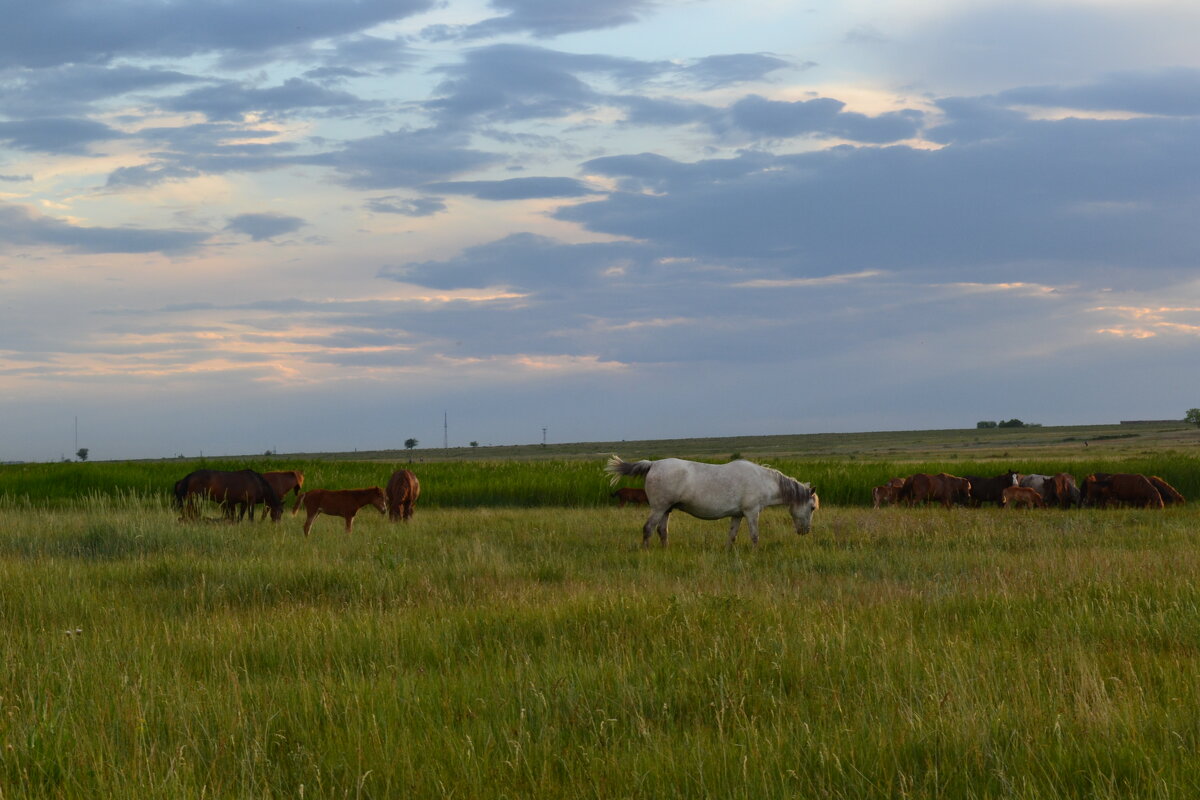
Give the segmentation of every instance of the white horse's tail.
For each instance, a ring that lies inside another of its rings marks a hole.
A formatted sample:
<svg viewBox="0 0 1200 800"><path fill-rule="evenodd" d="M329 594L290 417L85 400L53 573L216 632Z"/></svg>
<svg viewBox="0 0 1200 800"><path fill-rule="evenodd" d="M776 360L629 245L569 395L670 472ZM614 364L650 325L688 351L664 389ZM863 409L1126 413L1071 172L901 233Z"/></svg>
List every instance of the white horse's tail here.
<svg viewBox="0 0 1200 800"><path fill-rule="evenodd" d="M635 462L626 462L615 454L610 457L604 470L612 475L610 482L613 486L617 484L621 476L630 476L634 477L645 476L654 462L647 460Z"/></svg>

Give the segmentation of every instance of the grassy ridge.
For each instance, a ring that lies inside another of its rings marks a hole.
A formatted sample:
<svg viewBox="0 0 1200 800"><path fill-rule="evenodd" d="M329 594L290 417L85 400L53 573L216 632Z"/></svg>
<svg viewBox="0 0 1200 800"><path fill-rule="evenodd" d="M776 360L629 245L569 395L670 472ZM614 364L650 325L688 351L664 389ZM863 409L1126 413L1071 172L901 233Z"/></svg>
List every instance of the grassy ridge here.
<svg viewBox="0 0 1200 800"><path fill-rule="evenodd" d="M291 517L280 526L178 524L169 510L126 497L84 499L71 508L0 507L0 786L4 797L743 797L747 798L1186 797L1199 790L1200 596L1193 510L1015 513L823 507L811 536L797 537L779 509L764 516L763 545L723 548L724 524L678 519L670 548L639 549L641 512L631 509L425 509L407 526L365 512L349 538L336 520L321 520L307 539Z"/></svg>
<svg viewBox="0 0 1200 800"><path fill-rule="evenodd" d="M518 507L596 507L610 504L608 476L603 473L604 458L530 461L440 461L424 463L383 463L367 461L285 460L281 459L185 463L155 462L62 463L0 466L0 502L50 503L63 508L85 498L143 497L166 503L175 480L201 466L223 469L302 469L306 476L306 488L350 488L385 484L394 468L411 467L422 482L421 508ZM1200 459L1173 451L1151 455L1070 459L1049 455L1038 459L905 461L776 458L767 462L785 473L814 484L824 503L840 505L870 505L870 488L892 477L920 472L994 475L1010 469L1040 473L1071 472L1081 479L1091 472L1137 472L1160 475L1190 498L1200 498Z"/></svg>

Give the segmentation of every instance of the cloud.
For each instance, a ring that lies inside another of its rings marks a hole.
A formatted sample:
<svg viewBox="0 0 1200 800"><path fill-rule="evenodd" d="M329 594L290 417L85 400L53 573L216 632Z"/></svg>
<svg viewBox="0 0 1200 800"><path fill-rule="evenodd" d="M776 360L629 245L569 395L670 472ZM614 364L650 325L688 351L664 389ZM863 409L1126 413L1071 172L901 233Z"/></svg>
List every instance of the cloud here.
<svg viewBox="0 0 1200 800"><path fill-rule="evenodd" d="M146 92L184 84L199 82L201 78L173 70L124 64L107 67L93 64L66 64L42 69L21 69L0 73L0 87L4 88L5 112L9 117L61 117L66 114L83 113L102 101L136 92Z"/></svg>
<svg viewBox="0 0 1200 800"><path fill-rule="evenodd" d="M445 211L447 207L444 201L439 197L404 198L393 196L387 196L368 199L364 207L373 212L395 214L412 217L421 217L430 216Z"/></svg>
<svg viewBox="0 0 1200 800"><path fill-rule="evenodd" d="M683 73L705 89L715 89L736 84L761 80L771 73L790 67L792 62L764 52L747 54L725 54L702 57L683 69ZM812 62L805 62L801 67L810 68L816 65Z"/></svg>
<svg viewBox="0 0 1200 800"><path fill-rule="evenodd" d="M793 278L831 270L850 272L882 266L905 270L940 270L967 277L1006 263L1020 281L1037 278L1034 265L1052 263L1063 273L1095 281L1097 264L1110 268L1105 280L1129 281L1140 270L1181 271L1200 258L1200 240L1180 234L1200 205L1195 175L1200 174L1200 152L1193 146L1200 132L1200 120L1169 118L1117 120L1015 120L1001 114L994 137L987 134L987 120L976 115L973 138L956 137L942 149L849 147L792 155L761 153L686 163L651 154L595 159L584 164L585 171L615 179L622 190L597 200L561 208L555 215L594 232L636 239L683 257L766 260L776 262ZM1146 242L1155 242L1153 261L1146 259Z"/></svg>
<svg viewBox="0 0 1200 800"><path fill-rule="evenodd" d="M95 143L125 138L125 134L103 123L87 119L71 118L43 118L0 123L0 141L19 150L80 155L88 153L90 146Z"/></svg>
<svg viewBox="0 0 1200 800"><path fill-rule="evenodd" d="M466 194L480 199L500 201L545 198L568 198L600 193L581 181L569 178L539 177L530 177L493 181L466 181L435 183L424 187L429 190L451 194Z"/></svg>
<svg viewBox="0 0 1200 800"><path fill-rule="evenodd" d="M996 98L1000 103L1095 111L1124 111L1133 113L1178 116L1200 116L1200 69L1178 68L1160 71L1114 74L1094 82L1072 85L1052 85L1021 87L997 93Z"/></svg>
<svg viewBox="0 0 1200 800"><path fill-rule="evenodd" d="M457 257L444 261L416 262L380 270L380 277L441 289L475 288L507 286L536 291L544 291L557 287L580 287L594 284L603 273L630 260L644 261L648 250L642 245L619 243L604 243L567 245L550 238L521 232L487 244L467 248Z"/></svg>
<svg viewBox="0 0 1200 800"><path fill-rule="evenodd" d="M397 21L433 8L434 0L263 0L253 3L229 3L222 0L190 0L186 2L158 2L154 0L113 0L99 4L62 2L27 4L21 10L20 23L0 26L0 69L15 67L50 67L68 64L107 64L119 53L123 58L181 58L213 52L253 53L350 34L380 24Z"/></svg>
<svg viewBox="0 0 1200 800"><path fill-rule="evenodd" d="M491 7L508 12L501 16L490 18L478 23L452 30L440 29L433 33L442 36L452 34L468 39L486 38L515 33L528 33L538 38L548 38L573 33L618 27L634 23L657 4L651 0L491 0Z"/></svg>
<svg viewBox="0 0 1200 800"><path fill-rule="evenodd" d="M304 159L308 163L329 166L339 172L347 186L368 190L420 186L494 164L502 160L502 156L466 147L467 137L433 129L396 131L346 142L340 150Z"/></svg>
<svg viewBox="0 0 1200 800"><path fill-rule="evenodd" d="M230 82L195 89L162 102L163 108L174 111L203 113L210 121L240 121L249 114L256 113L270 117L317 109L363 110L371 105L348 92L331 90L314 82L292 77L278 86L259 89L246 87L238 83Z"/></svg>
<svg viewBox="0 0 1200 800"><path fill-rule="evenodd" d="M185 252L196 248L209 238L207 234L189 231L124 227L91 227L77 226L38 214L19 206L0 204L0 247L25 246L60 248L72 252L97 254L102 253L141 253L160 252L169 254Z"/></svg>
<svg viewBox="0 0 1200 800"><path fill-rule="evenodd" d="M635 85L673 68L666 62L648 62L621 57L567 53L538 47L504 44L468 50L460 63L439 68L447 77L437 88L439 97L425 103L425 108L444 124L458 126L477 119L499 122L561 117L593 108L604 102L605 96L577 76L581 74L597 74L623 85Z"/></svg>
<svg viewBox="0 0 1200 800"><path fill-rule="evenodd" d="M225 229L248 236L254 241L260 241L269 240L282 235L295 232L307 224L303 219L292 216L270 213L246 213L231 218L227 224Z"/></svg>
<svg viewBox="0 0 1200 800"><path fill-rule="evenodd" d="M804 101L785 102L769 100L758 95L750 95L737 101L729 108L726 116L733 127L757 137L787 138L806 135L837 136L860 142L887 143L915 137L923 118L922 112L914 110L890 112L872 117L858 113L844 111L845 103L831 98L820 98Z"/></svg>

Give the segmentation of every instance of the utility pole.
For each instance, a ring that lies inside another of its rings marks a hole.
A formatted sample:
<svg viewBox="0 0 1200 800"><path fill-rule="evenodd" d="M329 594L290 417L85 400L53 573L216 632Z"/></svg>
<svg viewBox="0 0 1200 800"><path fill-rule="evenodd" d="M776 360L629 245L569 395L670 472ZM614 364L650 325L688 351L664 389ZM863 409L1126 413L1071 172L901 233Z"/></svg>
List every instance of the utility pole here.
<svg viewBox="0 0 1200 800"><path fill-rule="evenodd" d="M448 412L444 412L444 440L443 445L444 449L448 449Z"/></svg>
<svg viewBox="0 0 1200 800"><path fill-rule="evenodd" d="M547 441L547 427L543 426L542 428L543 438L542 445L545 446Z"/></svg>

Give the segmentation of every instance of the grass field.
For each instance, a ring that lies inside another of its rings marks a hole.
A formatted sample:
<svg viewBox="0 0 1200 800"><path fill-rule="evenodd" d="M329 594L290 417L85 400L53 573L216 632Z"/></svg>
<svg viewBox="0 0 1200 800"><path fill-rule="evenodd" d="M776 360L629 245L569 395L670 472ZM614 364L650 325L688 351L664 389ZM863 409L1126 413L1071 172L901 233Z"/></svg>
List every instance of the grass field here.
<svg viewBox="0 0 1200 800"><path fill-rule="evenodd" d="M278 525L179 524L160 487L195 464L24 465L0 470L0 798L308 797L1185 798L1200 792L1200 558L1195 509L1044 511L868 509L859 491L881 475L941 464L920 451L910 459L847 454L770 461L826 486L812 535L797 537L781 508L765 513L760 547L724 547L725 524L675 516L670 548L639 548L644 509L607 507L601 461L587 453L534 464L502 461L414 463L426 489L412 524L393 525L368 508L347 538L338 519L320 518L306 539L295 516ZM1087 462L1049 449L1028 463L1130 466L1167 476L1194 499L1196 459L1173 443L1146 452L1096 453ZM384 481L394 464L313 459L303 463L326 486L351 486ZM1003 469L999 459L958 460Z"/></svg>

